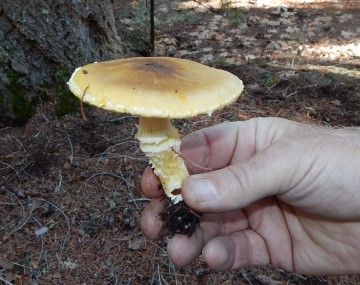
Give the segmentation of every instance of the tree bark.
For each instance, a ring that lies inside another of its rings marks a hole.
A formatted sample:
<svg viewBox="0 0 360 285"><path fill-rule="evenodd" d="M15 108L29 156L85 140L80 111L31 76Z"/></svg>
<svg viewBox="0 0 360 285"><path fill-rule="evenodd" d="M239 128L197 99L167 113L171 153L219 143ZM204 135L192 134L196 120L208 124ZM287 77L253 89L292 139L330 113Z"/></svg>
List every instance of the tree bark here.
<svg viewBox="0 0 360 285"><path fill-rule="evenodd" d="M64 88L67 80L74 68L88 63L124 57L126 53L123 49L123 42L119 35L115 19L112 0L97 1L93 0L0 0L0 128L15 123L21 123L30 117L36 103L44 97L51 95L48 91L50 87L55 87L60 85Z"/></svg>

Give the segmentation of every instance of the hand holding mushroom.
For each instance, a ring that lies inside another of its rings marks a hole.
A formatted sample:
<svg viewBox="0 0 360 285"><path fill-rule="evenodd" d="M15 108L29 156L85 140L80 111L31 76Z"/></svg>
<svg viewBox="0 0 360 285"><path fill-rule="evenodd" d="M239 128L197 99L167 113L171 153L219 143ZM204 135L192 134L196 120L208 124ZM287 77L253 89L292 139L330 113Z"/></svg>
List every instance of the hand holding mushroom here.
<svg viewBox="0 0 360 285"><path fill-rule="evenodd" d="M68 83L70 90L83 101L105 109L139 115L139 123L137 137L140 142L140 147L149 158L151 166L161 182L163 189L171 204L176 204L182 200L181 191L181 185L185 178L189 175L183 160L179 154L180 150L180 137L177 131L171 124L170 118L185 118L205 113L211 114L213 111L233 102L238 98L244 88L240 79L228 72L203 65L189 60L173 58L155 57L153 58L130 58L91 64L82 67L75 70ZM171 226L173 220L187 220L190 216L181 209L174 214L163 213L164 220L169 217L168 222ZM163 234L172 234L179 232L191 234L194 228L189 223L173 229ZM197 214L193 215L196 223L198 218ZM170 213L178 208L169 208Z"/></svg>
<svg viewBox="0 0 360 285"><path fill-rule="evenodd" d="M223 124L198 131L182 139L181 154L204 167L216 169L211 172L200 173L200 169L191 164L187 165L192 175L183 182L182 193L185 202L193 209L203 214L198 228L192 236L177 234L168 243L169 256L176 265L183 266L189 264L201 254L206 263L216 271L232 270L246 266L267 264L304 274L360 274L360 129L334 129L312 126L275 118L260 118L242 122ZM157 214L165 206L157 187L158 181L148 168L144 174L141 185L144 193L154 198L144 211L141 222L143 232L150 238L157 240L162 223Z"/></svg>

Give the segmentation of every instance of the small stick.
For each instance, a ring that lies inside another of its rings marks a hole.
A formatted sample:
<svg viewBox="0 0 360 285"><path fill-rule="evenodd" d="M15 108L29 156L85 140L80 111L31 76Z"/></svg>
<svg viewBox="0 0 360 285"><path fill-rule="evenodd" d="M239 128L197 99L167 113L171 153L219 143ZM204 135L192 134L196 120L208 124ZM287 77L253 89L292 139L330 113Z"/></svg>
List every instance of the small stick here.
<svg viewBox="0 0 360 285"><path fill-rule="evenodd" d="M0 275L0 281L4 282L4 284L9 285L13 285L13 283L11 283L2 277L2 275Z"/></svg>
<svg viewBox="0 0 360 285"><path fill-rule="evenodd" d="M80 109L81 115L83 119L83 120L88 121L83 109L83 99L86 92L90 85L90 84L84 89L80 102Z"/></svg>
<svg viewBox="0 0 360 285"><path fill-rule="evenodd" d="M171 148L173 152L180 156L180 157L194 166L205 171L212 171L215 169L204 167L198 164L193 161L192 161L184 156L179 152L178 152L172 148Z"/></svg>

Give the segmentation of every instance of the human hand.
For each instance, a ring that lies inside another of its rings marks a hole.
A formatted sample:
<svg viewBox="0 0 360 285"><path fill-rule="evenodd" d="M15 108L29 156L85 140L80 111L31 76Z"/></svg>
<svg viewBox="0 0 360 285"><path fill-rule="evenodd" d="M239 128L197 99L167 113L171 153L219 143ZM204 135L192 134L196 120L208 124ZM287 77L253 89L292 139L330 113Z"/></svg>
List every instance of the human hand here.
<svg viewBox="0 0 360 285"><path fill-rule="evenodd" d="M305 274L360 274L360 130L322 128L276 118L258 118L242 122L227 123L200 130L185 137L182 144L182 153L184 157L214 171L202 173L201 169L189 164L189 171L193 174L183 183L182 194L186 203L190 208L203 213L199 227L191 237L179 234L175 235L168 243L168 251L171 260L178 266L190 265L200 254L211 269L218 271L231 270L246 266L271 264L289 271ZM148 196L154 198L144 211L141 220L141 226L145 235L152 239L158 239L162 222L157 215L163 208L162 193L159 189L159 183L149 167L143 175L141 183L143 192Z"/></svg>

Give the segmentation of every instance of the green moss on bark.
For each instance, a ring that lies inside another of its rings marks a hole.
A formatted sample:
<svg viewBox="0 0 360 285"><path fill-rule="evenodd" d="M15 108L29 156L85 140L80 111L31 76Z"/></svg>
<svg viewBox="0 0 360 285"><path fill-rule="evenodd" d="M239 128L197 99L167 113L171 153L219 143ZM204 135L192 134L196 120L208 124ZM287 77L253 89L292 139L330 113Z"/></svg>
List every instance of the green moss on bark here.
<svg viewBox="0 0 360 285"><path fill-rule="evenodd" d="M9 106L12 110L15 122L18 124L23 124L30 118L34 111L34 103L29 99L27 95L26 90L22 84L20 83L21 75L12 72L8 73L9 82L6 87L6 91L8 92L9 97ZM4 102L7 99L3 98Z"/></svg>
<svg viewBox="0 0 360 285"><path fill-rule="evenodd" d="M80 103L78 98L72 94L68 87L66 83L69 79L71 75L69 71L65 69L60 69L55 72L54 76L57 83L58 82L56 90L56 95L55 114L58 118L68 114L78 112L80 108Z"/></svg>

